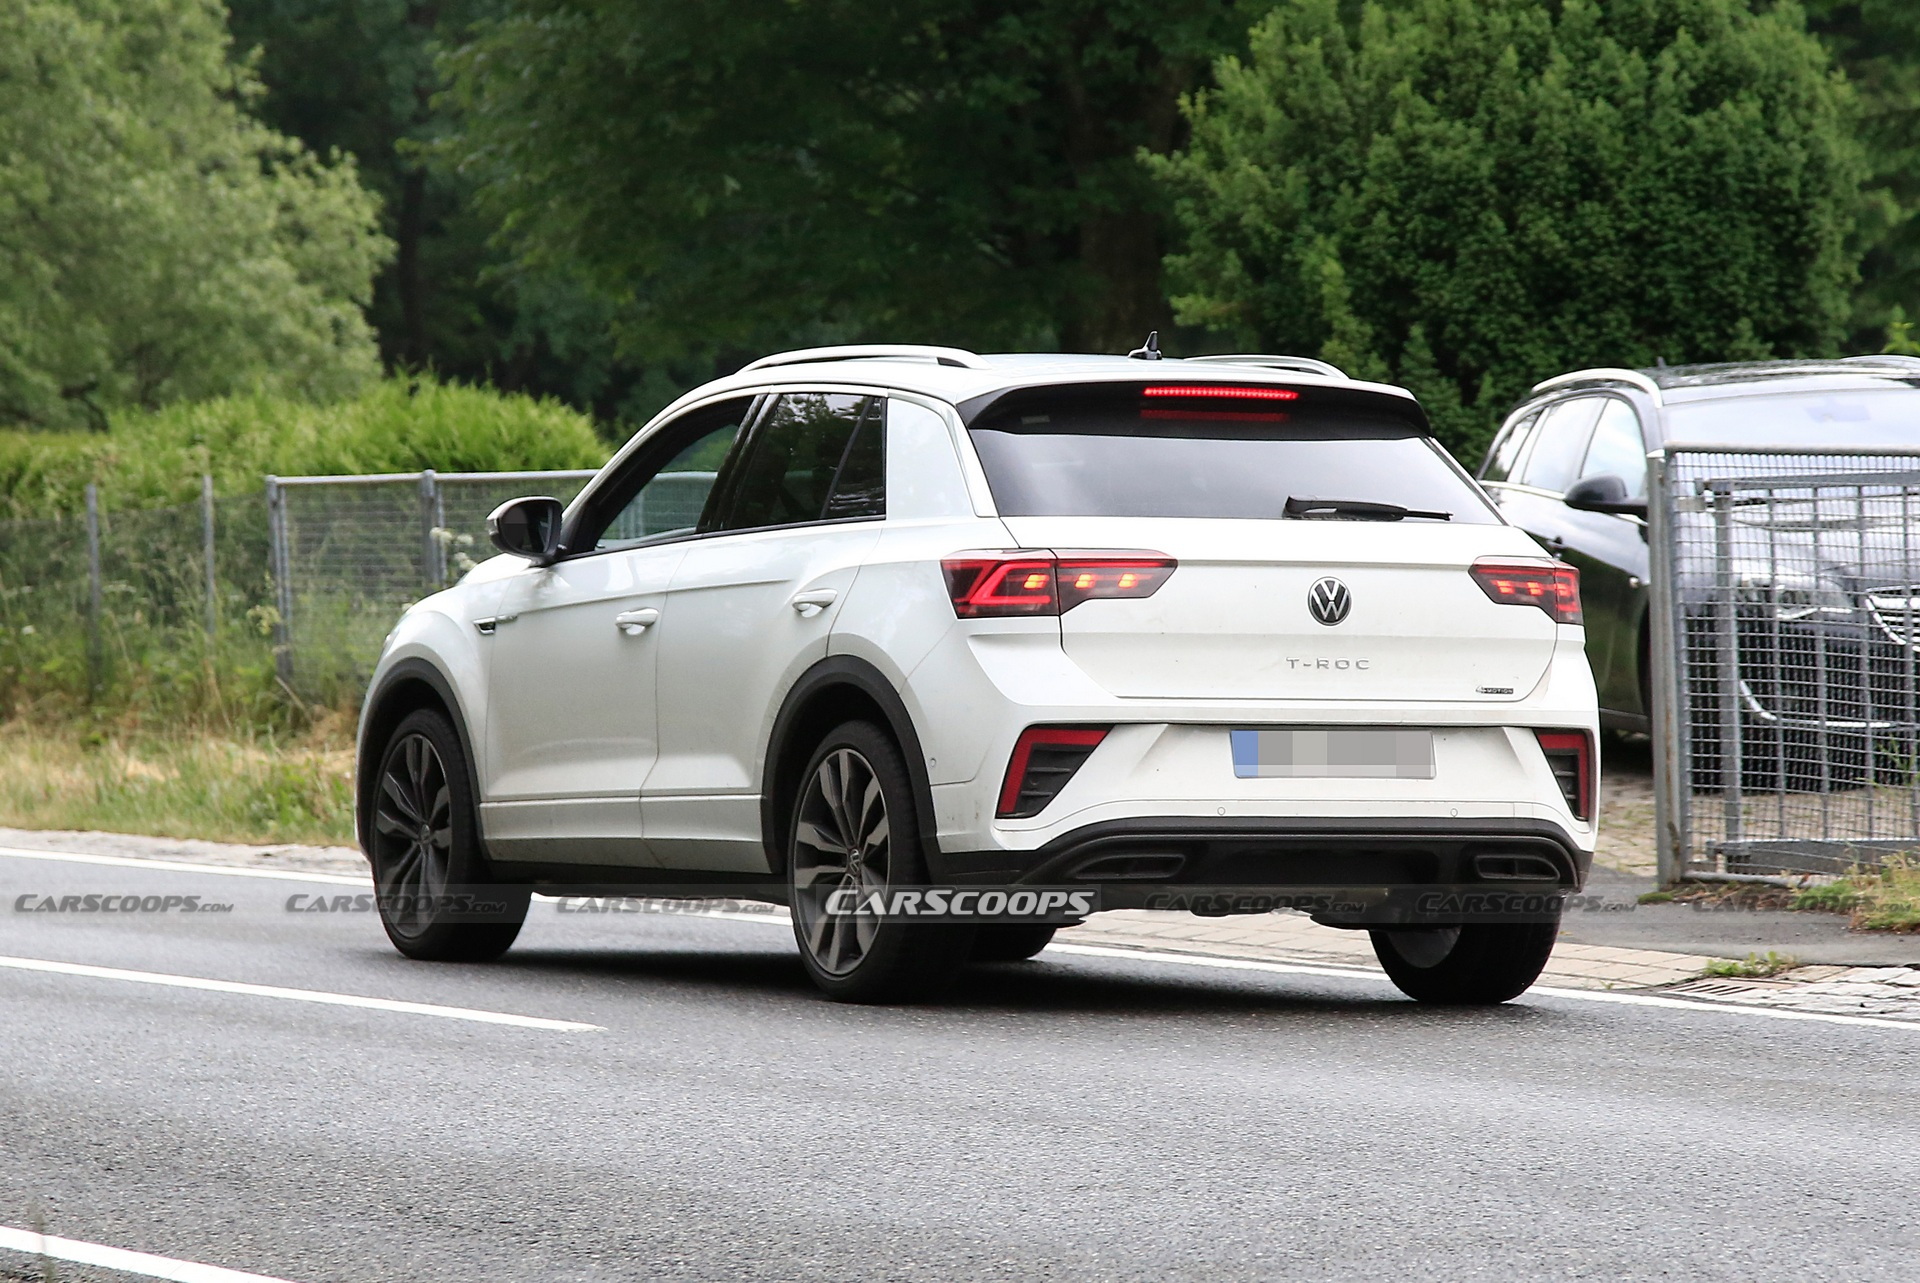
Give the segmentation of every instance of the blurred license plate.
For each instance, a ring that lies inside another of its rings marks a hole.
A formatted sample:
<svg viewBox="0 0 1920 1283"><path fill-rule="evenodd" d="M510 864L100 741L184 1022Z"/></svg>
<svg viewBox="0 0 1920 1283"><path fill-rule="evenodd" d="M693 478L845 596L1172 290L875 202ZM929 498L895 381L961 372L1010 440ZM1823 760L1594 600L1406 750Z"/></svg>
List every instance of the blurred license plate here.
<svg viewBox="0 0 1920 1283"><path fill-rule="evenodd" d="M1432 734L1429 730L1337 728L1273 730L1232 730L1231 739L1234 770L1237 777L1431 779L1435 775Z"/></svg>

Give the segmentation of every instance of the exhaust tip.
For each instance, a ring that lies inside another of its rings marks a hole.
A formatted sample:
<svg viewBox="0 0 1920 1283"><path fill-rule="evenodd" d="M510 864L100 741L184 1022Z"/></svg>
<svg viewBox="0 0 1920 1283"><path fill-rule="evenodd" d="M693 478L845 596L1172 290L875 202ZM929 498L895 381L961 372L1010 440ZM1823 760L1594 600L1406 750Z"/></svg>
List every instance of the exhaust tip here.
<svg viewBox="0 0 1920 1283"><path fill-rule="evenodd" d="M1091 881L1132 880L1163 880L1175 876L1186 864L1186 856L1176 853L1140 853L1097 857L1078 867L1073 874L1074 880Z"/></svg>
<svg viewBox="0 0 1920 1283"><path fill-rule="evenodd" d="M1473 865L1476 876L1483 880L1508 881L1561 881L1561 870L1552 860L1536 855L1502 855L1483 854L1474 857Z"/></svg>

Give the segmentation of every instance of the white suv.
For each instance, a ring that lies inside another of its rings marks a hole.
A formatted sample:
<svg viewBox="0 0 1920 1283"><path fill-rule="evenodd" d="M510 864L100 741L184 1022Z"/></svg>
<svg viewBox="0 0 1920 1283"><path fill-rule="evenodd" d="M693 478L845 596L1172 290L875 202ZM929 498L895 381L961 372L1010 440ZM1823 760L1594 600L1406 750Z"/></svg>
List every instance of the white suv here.
<svg viewBox="0 0 1920 1283"><path fill-rule="evenodd" d="M638 433L568 507L542 497L504 504L490 523L503 554L408 611L387 641L360 722L358 820L392 942L416 958L489 958L511 945L531 893L747 898L789 904L806 968L829 995L871 1001L925 992L965 962L1032 957L1061 925L1097 909L1160 906L1213 914L1303 907L1324 924L1370 929L1382 964L1405 992L1427 1001L1503 1002L1531 984L1551 951L1564 896L1583 882L1595 840L1597 715L1574 573L1509 524L1435 440L1412 396L1301 358L1004 356L907 346L816 349L765 358L683 397Z"/></svg>

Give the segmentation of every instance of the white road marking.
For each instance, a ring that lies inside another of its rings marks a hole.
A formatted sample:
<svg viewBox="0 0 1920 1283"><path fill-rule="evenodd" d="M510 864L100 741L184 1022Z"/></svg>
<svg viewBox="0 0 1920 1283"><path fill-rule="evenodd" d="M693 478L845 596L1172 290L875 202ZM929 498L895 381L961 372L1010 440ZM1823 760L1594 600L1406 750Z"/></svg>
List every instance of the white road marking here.
<svg viewBox="0 0 1920 1283"><path fill-rule="evenodd" d="M604 1031L604 1026L481 1010L318 991L270 986L27 958L0 956L0 967L29 971L131 982L426 1016L560 1032Z"/></svg>
<svg viewBox="0 0 1920 1283"><path fill-rule="evenodd" d="M8 857L126 868L286 880L359 887L372 886L371 877L231 866L0 846L0 857Z"/></svg>
<svg viewBox="0 0 1920 1283"><path fill-rule="evenodd" d="M1598 990L1582 990L1536 985L1526 992L1530 995L1584 1001L1736 1015L1769 1019L1825 1023L1920 1032L1920 1020L1904 1020L1803 1011L1720 1002L1707 1003L1658 995ZM1216 969L1283 974L1319 975L1391 983L1383 972L1308 964L1284 963L1121 948L1052 943L1045 952L1142 961Z"/></svg>
<svg viewBox="0 0 1920 1283"><path fill-rule="evenodd" d="M1130 959L1231 970L1247 970L1275 974L1317 975L1369 980L1390 983L1383 972L1318 964L1288 962L1284 963L1128 948L1085 945L1057 942L1047 946L1046 952L1098 957Z"/></svg>
<svg viewBox="0 0 1920 1283"><path fill-rule="evenodd" d="M183 1283L288 1283L277 1278L42 1234L17 1228L0 1227L0 1249Z"/></svg>

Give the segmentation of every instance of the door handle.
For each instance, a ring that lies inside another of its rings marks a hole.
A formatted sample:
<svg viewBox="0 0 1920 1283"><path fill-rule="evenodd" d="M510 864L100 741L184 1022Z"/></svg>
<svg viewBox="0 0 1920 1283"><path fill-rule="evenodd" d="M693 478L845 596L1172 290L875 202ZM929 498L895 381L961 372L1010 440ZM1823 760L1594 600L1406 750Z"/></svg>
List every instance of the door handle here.
<svg viewBox="0 0 1920 1283"><path fill-rule="evenodd" d="M803 618L809 618L817 614L837 599L837 592L832 589L819 589L798 594L791 599L790 604Z"/></svg>
<svg viewBox="0 0 1920 1283"><path fill-rule="evenodd" d="M660 610L648 607L625 611L615 616L614 622L627 636L639 636L660 618Z"/></svg>

